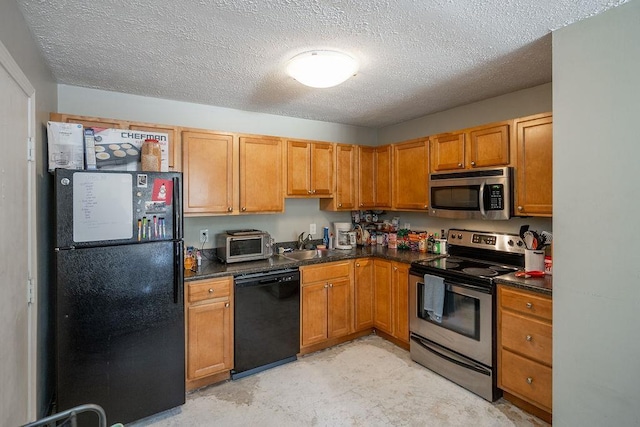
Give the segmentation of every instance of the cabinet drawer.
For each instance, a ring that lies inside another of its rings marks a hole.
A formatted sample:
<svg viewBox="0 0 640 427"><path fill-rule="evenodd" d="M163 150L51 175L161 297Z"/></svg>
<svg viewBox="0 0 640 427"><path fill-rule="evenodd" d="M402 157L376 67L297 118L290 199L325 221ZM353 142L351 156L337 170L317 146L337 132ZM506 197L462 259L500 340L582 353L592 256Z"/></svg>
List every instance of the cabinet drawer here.
<svg viewBox="0 0 640 427"><path fill-rule="evenodd" d="M501 382L500 387L509 392L516 393L537 406L551 412L552 402L552 369L543 365L503 349L501 351Z"/></svg>
<svg viewBox="0 0 640 427"><path fill-rule="evenodd" d="M230 296L232 282L233 282L232 278L222 278L224 279L206 280L189 283L188 288L188 302L192 303L205 300Z"/></svg>
<svg viewBox="0 0 640 427"><path fill-rule="evenodd" d="M552 365L552 326L548 323L509 312L503 311L501 314L501 346L505 347L523 355L541 362L547 365Z"/></svg>
<svg viewBox="0 0 640 427"><path fill-rule="evenodd" d="M347 261L345 262L339 262L310 266L304 266L300 268L301 274L301 280L303 284L310 283L344 277L349 277L351 269L351 261Z"/></svg>
<svg viewBox="0 0 640 427"><path fill-rule="evenodd" d="M502 286L500 288L500 307L517 311L525 314L539 317L551 321L552 317L552 302L551 298L546 297L529 292L518 290L509 289Z"/></svg>

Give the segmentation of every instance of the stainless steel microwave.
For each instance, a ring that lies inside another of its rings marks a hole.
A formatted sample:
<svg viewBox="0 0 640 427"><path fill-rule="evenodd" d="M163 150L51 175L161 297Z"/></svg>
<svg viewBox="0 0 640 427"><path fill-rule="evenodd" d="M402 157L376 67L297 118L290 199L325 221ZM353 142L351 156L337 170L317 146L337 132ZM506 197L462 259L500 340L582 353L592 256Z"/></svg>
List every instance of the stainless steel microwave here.
<svg viewBox="0 0 640 427"><path fill-rule="evenodd" d="M216 253L218 258L222 261L228 263L257 260L269 258L273 255L273 240L269 233L263 231L251 229L243 229L239 230L228 230L224 233L216 234Z"/></svg>
<svg viewBox="0 0 640 427"><path fill-rule="evenodd" d="M446 218L471 219L508 220L512 214L513 184L513 169L509 167L501 168L494 168L478 169L467 171L436 173L430 175L429 188L430 197L429 202L429 213L433 216Z"/></svg>

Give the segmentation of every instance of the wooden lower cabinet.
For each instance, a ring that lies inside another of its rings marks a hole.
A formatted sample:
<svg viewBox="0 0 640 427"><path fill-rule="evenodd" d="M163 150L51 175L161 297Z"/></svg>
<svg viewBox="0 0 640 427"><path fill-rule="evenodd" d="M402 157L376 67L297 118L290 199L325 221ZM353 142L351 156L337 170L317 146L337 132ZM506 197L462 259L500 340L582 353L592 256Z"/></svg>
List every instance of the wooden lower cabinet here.
<svg viewBox="0 0 640 427"><path fill-rule="evenodd" d="M352 288L353 278L353 261L342 261L324 264L300 267L301 277L301 349L322 343L328 340L348 335L353 332L353 292Z"/></svg>
<svg viewBox="0 0 640 427"><path fill-rule="evenodd" d="M374 325L374 316L373 312L374 304L374 289L373 266L373 258L361 258L355 260L354 267L354 300L355 304L354 311L354 327L356 331L371 329Z"/></svg>
<svg viewBox="0 0 640 427"><path fill-rule="evenodd" d="M548 296L499 284L498 289L497 316L498 328L498 385L505 393L505 399L551 423L552 403L552 299Z"/></svg>
<svg viewBox="0 0 640 427"><path fill-rule="evenodd" d="M373 264L374 274L374 327L407 345L409 344L409 312L408 278L409 264L381 259L374 259Z"/></svg>
<svg viewBox="0 0 640 427"><path fill-rule="evenodd" d="M185 303L186 307L186 385L188 391L226 378L233 367L233 277L224 278L200 280L187 283Z"/></svg>

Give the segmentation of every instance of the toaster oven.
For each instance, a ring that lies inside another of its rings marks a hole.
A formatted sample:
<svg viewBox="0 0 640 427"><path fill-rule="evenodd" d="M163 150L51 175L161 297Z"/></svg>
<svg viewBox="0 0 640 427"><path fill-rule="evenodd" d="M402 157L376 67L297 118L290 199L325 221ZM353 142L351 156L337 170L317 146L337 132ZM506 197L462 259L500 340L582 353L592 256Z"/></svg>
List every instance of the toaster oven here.
<svg viewBox="0 0 640 427"><path fill-rule="evenodd" d="M273 255L273 240L268 232L252 229L241 229L239 230L230 230L216 235L216 255L222 262L229 263L257 260L269 258Z"/></svg>

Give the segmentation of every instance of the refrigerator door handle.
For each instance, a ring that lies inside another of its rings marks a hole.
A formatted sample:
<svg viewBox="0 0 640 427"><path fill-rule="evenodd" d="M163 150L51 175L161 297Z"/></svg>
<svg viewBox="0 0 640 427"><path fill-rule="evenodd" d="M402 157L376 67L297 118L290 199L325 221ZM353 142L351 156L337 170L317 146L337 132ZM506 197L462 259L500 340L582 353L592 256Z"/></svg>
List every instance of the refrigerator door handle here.
<svg viewBox="0 0 640 427"><path fill-rule="evenodd" d="M182 239L182 216L181 218L182 206L180 205L181 197L180 191L181 193L180 179L177 177L173 177L173 207L173 239L177 240Z"/></svg>
<svg viewBox="0 0 640 427"><path fill-rule="evenodd" d="M179 304L183 302L182 298L184 294L183 287L184 289L184 282L183 271L184 267L183 250L183 241L174 242L175 254L174 283L174 303Z"/></svg>

